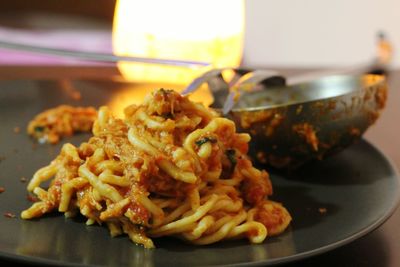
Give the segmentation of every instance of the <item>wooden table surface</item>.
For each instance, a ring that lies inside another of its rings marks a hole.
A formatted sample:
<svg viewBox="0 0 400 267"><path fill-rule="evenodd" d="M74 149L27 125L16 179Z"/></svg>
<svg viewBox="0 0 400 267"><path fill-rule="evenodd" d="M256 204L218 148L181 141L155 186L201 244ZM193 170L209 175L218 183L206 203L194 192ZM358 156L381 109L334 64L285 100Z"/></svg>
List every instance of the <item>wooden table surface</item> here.
<svg viewBox="0 0 400 267"><path fill-rule="evenodd" d="M369 234L347 245L341 247L329 252L300 261L281 266L323 266L327 267L332 266L385 266L396 267L400 266L400 209L398 208L392 216L381 226L376 230ZM379 119L376 124L371 127L366 134L365 138L377 147L389 158L390 158L395 166L400 170L400 128L399 124L400 118L400 71L391 71L389 78L389 95L387 105L382 115ZM111 67L54 67L50 66L46 67L24 66L0 66L0 80L17 79L35 79L58 78L86 78L93 79L109 77L113 76L118 78L119 74L115 68ZM302 72L302 70L291 70L286 73L297 73ZM7 263L0 260L0 263Z"/></svg>

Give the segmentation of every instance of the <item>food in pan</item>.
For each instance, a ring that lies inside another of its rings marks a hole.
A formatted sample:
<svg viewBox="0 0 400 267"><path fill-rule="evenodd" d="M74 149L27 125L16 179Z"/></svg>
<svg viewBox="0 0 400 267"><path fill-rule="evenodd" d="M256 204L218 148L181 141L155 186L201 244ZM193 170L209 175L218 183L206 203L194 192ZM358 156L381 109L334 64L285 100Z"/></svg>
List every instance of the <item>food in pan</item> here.
<svg viewBox="0 0 400 267"><path fill-rule="evenodd" d="M154 247L151 237L176 236L194 244L203 245L233 238L246 238L253 243L263 242L266 237L282 233L288 226L292 217L281 204L268 199L273 190L268 173L253 166L247 155L250 138L248 134L236 133L235 124L228 119L219 117L217 113L173 91L161 89L147 96L142 105L132 105L125 108L125 120L114 118L107 107L101 107L93 127L93 137L78 147L68 144L64 145L59 155L49 165L38 170L28 184L28 189L40 199L20 215L24 219L39 217L46 213L57 210L69 217L80 213L87 218L87 224L106 224L113 236L127 233L132 241L148 248ZM51 180L47 191L40 185L47 180Z"/></svg>

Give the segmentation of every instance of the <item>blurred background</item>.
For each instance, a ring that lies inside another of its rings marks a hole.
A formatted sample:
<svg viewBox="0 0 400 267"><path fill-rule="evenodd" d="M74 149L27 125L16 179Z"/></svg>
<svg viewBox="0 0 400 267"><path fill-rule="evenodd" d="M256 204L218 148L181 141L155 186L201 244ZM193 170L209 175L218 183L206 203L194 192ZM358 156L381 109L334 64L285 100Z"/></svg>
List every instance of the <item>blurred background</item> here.
<svg viewBox="0 0 400 267"><path fill-rule="evenodd" d="M338 67L368 63L376 56L377 32L383 31L393 47L393 51L398 51L400 44L400 30L398 18L400 3L395 0L358 0L348 1L344 0L328 1L313 0L293 1L245 0L244 43L242 65L250 67L308 67L312 68L327 67ZM28 3L24 0L0 1L0 40L12 41L96 52L112 53L111 31L114 16L115 0L89 0L85 1L71 0L33 0ZM0 50L0 65L27 64L41 64L76 63L74 59L46 57L42 55L14 53L9 50ZM193 13L190 17L195 21L210 21L206 12L216 7L205 2L205 9ZM223 19L232 7L228 4L224 10L218 10L218 16ZM394 54L392 66L400 67L400 59L398 55ZM156 19L154 14L145 14L150 20ZM161 10L166 14L172 10ZM154 11L159 9L155 6Z"/></svg>
<svg viewBox="0 0 400 267"><path fill-rule="evenodd" d="M324 0L306 0L298 1L282 0L278 1L248 0L246 4L246 16L245 63L251 65L259 65L264 63L280 66L310 66L315 67L326 66L343 66L362 63L373 57L376 53L376 35L378 31L384 31L393 46L393 51L399 51L400 45L400 35L399 18L400 2L396 0L353 0L349 1L343 0L328 1ZM395 54L393 58L393 66L400 67L400 56Z"/></svg>
<svg viewBox="0 0 400 267"><path fill-rule="evenodd" d="M140 8L121 8L120 21L128 20L117 30L115 22L116 0L0 0L0 80L27 79L55 79L55 84L67 92L75 92L73 81L81 79L94 80L95 86L98 79L113 79L130 78L142 81L175 78L171 83L187 82L199 73L193 71L192 76L179 72L173 76L164 68L147 69L140 65L131 72L129 66L103 60L94 61L71 56L61 56L11 49L9 44L21 44L75 51L84 51L104 56L113 54L168 58L184 60L205 61L217 67L222 61L231 66L240 65L245 67L277 69L286 75L324 69L356 67L376 64L378 56L394 71L390 72L388 105L376 124L370 128L364 137L383 151L400 169L400 128L396 122L400 116L400 90L396 90L400 85L400 0L394 0L245 0L159 0L158 4L154 4L156 0L119 0L120 6L135 3L146 4ZM389 262L393 266L400 266L399 249L399 211L396 217L387 223L384 230L347 248L328 254L324 263L310 262L314 266L332 266L345 263L349 266L358 264L367 266L376 262L383 266ZM142 92L155 88L147 85L119 83L122 95L109 100L106 94L83 99L88 102L96 98L110 102L113 109L121 107L120 111ZM205 51L191 52L174 42L173 35L178 28L185 29L191 47L206 47ZM159 46L159 40L168 40L169 46ZM378 42L378 33L384 33L384 42ZM57 98L53 95L43 97L40 106L50 97ZM374 246L380 248L377 253L369 253ZM158 35L149 32L156 30L160 26ZM45 87L45 92L51 92L50 87ZM129 33L134 33L141 37L137 38ZM204 25L208 27L199 34Z"/></svg>

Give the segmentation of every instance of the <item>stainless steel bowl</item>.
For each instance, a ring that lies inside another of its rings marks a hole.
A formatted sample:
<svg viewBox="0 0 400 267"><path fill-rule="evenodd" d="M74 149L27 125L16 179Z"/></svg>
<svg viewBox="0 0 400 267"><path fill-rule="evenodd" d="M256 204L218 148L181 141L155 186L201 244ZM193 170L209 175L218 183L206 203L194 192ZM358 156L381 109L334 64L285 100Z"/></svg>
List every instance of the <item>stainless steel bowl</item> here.
<svg viewBox="0 0 400 267"><path fill-rule="evenodd" d="M265 88L261 90L247 92L241 96L239 100L227 116L234 120L240 131L248 132L252 136L251 151L260 162L269 164L277 168L295 168L309 161L316 159L320 160L342 150L361 138L366 129L376 121L385 105L387 94L387 85L385 77L380 75L371 75L349 76L344 75L340 76L330 76L306 83L289 86L276 86Z"/></svg>

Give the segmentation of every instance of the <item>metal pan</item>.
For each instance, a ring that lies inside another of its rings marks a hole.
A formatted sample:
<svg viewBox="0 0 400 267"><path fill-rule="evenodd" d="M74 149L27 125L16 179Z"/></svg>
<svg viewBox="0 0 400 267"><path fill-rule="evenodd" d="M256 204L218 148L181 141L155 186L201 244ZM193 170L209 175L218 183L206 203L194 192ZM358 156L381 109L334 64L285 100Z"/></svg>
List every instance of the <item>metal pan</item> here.
<svg viewBox="0 0 400 267"><path fill-rule="evenodd" d="M343 75L341 76L332 76L305 83L289 86L271 87L242 95L234 107L227 116L234 120L240 131L247 131L252 137L252 153L260 162L269 164L277 168L295 168L309 161L316 159L320 160L342 150L361 138L364 132L376 121L385 105L387 94L387 85L385 77L380 75L371 75L349 76Z"/></svg>

